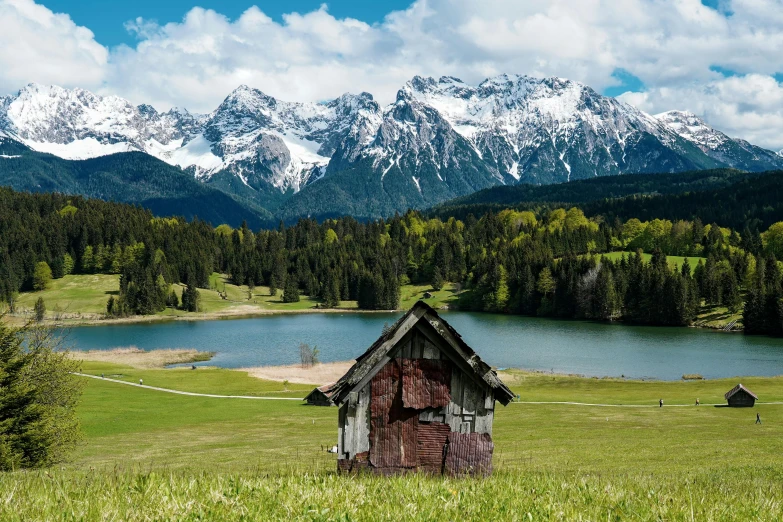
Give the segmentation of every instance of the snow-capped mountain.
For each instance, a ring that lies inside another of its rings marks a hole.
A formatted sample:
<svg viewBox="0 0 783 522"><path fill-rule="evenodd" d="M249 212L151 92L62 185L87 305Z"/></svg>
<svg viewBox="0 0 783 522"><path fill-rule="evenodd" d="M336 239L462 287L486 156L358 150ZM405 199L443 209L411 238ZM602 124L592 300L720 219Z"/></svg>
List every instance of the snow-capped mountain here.
<svg viewBox="0 0 783 522"><path fill-rule="evenodd" d="M201 180L268 209L285 202L289 213L308 214L314 205L337 213L352 208L377 215L411 207L422 207L497 184L529 183L544 184L631 172L674 172L726 166L757 171L783 167L783 156L724 135L692 114L675 111L652 116L615 99L601 95L581 83L559 78L540 79L515 75L501 75L471 86L454 77L428 78L416 76L400 89L394 102L382 108L369 93L349 94L321 103L285 102L245 86L238 87L209 115L192 114L182 108L159 112L149 105L135 105L117 96L100 96L85 90L28 85L15 95L0 98L0 131L34 150L70 159L87 159L118 152L141 151L184 169Z"/></svg>
<svg viewBox="0 0 783 522"><path fill-rule="evenodd" d="M0 128L37 151L50 153L66 159L85 159L120 152L139 150L157 156L180 147L185 139L200 125L200 118L182 109L174 109L165 113L159 113L149 105L134 106L126 100L115 96L102 97L82 89L70 90L55 86L48 87L30 83L16 95L0 98Z"/></svg>
<svg viewBox="0 0 783 522"><path fill-rule="evenodd" d="M365 118L370 120L381 111L370 94L346 95L326 103L292 103L278 101L257 90L242 86L232 92L214 112L208 115L194 115L183 109L174 109L161 114L149 105L134 106L126 100L112 96L103 97L81 89L72 90L30 84L14 96L0 98L0 127L35 150L49 153L68 159L84 159L133 150L143 151L167 162L193 171L197 178L207 181L217 172L229 171L249 185L269 184L282 191L300 189L312 175L322 173L342 136L347 134L355 120Z"/></svg>
<svg viewBox="0 0 783 522"><path fill-rule="evenodd" d="M283 191L290 189L297 192L309 181L322 175L335 149L345 136L378 118L381 109L368 92L357 95L347 94L326 103L296 103L279 101L255 89L241 86L229 95L217 109L207 117L199 133L183 147L163 158L184 167L193 167L198 178L208 179L217 172L228 171L236 175L246 184L255 188L267 183Z"/></svg>
<svg viewBox="0 0 783 522"><path fill-rule="evenodd" d="M691 112L674 110L655 115L656 118L682 137L698 146L701 151L716 160L739 169L753 171L759 171L783 168L783 162L780 154L755 146L744 140L731 138L719 131L711 127L703 120Z"/></svg>
<svg viewBox="0 0 783 522"><path fill-rule="evenodd" d="M674 171L715 166L690 144L653 117L613 98L602 96L581 83L558 78L540 79L515 75L502 75L488 79L474 88L451 76L438 79L416 77L403 88L408 95L436 109L447 118L455 130L471 142L484 160L496 170L499 176L509 176L528 183L548 183L628 172Z"/></svg>

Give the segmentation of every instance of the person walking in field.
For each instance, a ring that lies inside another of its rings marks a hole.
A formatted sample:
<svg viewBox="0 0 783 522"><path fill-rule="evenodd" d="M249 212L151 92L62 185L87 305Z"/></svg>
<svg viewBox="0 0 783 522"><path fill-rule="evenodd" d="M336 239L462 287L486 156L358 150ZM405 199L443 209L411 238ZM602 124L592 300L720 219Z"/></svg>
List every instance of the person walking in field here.
<svg viewBox="0 0 783 522"><path fill-rule="evenodd" d="M660 399L659 402L659 407L661 407L662 409L663 403L663 399Z"/></svg>
<svg viewBox="0 0 783 522"><path fill-rule="evenodd" d="M755 424L762 424L759 413L758 412L756 416L756 420Z"/></svg>
<svg viewBox="0 0 783 522"><path fill-rule="evenodd" d="M699 406L700 405L700 401L698 397L696 400L696 406Z"/></svg>
<svg viewBox="0 0 783 522"><path fill-rule="evenodd" d="M139 382L140 386L143 386L143 379L140 379Z"/></svg>

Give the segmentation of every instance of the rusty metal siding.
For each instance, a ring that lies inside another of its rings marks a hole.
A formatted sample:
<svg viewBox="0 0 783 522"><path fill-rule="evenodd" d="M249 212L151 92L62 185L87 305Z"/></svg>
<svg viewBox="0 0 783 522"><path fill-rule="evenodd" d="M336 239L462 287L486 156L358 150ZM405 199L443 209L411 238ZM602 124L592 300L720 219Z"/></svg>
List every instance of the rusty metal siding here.
<svg viewBox="0 0 783 522"><path fill-rule="evenodd" d="M491 461L494 448L491 436L495 395L494 390L483 382L477 382L438 345L415 328L409 335L399 340L375 375L367 376L366 386L352 390L340 412L340 441L338 471L350 472L362 470L385 475L418 471L435 474L460 474L483 475L491 473Z"/></svg>
<svg viewBox="0 0 783 522"><path fill-rule="evenodd" d="M450 432L448 436L448 444L445 461L445 473L453 475L463 474L478 475L489 475L493 469L491 463L494 446L489 434L473 433L462 433Z"/></svg>
<svg viewBox="0 0 783 522"><path fill-rule="evenodd" d="M419 470L427 472L440 474L443 470L444 458L444 450L450 429L449 425L442 423L435 422L431 423L419 423L418 430L418 459L417 466Z"/></svg>
<svg viewBox="0 0 783 522"><path fill-rule="evenodd" d="M370 462L375 468L412 468L416 467L418 411L403 407L401 396L401 359L395 359L386 364L371 381L371 385Z"/></svg>
<svg viewBox="0 0 783 522"><path fill-rule="evenodd" d="M451 400L449 385L451 381L451 365L442 360L420 359L402 359L402 399L404 407L421 410L427 408L440 408L448 405Z"/></svg>
<svg viewBox="0 0 783 522"><path fill-rule="evenodd" d="M362 453L357 453L353 459L341 459L337 461L338 467L338 471L343 472L357 472L369 468L368 455L367 451Z"/></svg>

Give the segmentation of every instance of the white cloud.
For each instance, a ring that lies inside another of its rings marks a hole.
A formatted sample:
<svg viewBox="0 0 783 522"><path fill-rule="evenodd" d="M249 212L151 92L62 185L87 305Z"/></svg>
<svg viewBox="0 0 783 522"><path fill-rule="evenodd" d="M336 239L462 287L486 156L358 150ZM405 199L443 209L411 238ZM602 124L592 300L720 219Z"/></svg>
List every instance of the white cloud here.
<svg viewBox="0 0 783 522"><path fill-rule="evenodd" d="M690 111L701 116L713 126L733 137L741 137L757 145L776 150L783 148L783 85L770 76L755 74L731 77L705 83L695 83L683 86L653 88L641 93L625 93L618 98L653 114L676 108Z"/></svg>
<svg viewBox="0 0 783 522"><path fill-rule="evenodd" d="M0 92L12 92L32 81L48 84L57 84L70 87L77 86L92 88L100 86L107 71L108 51L94 40L93 33L87 29L76 25L67 14L57 14L31 0L0 0Z"/></svg>
<svg viewBox="0 0 783 522"><path fill-rule="evenodd" d="M763 103L774 104L780 87L770 76L783 70L783 0L723 0L719 11L703 5L700 0L505 0L417 0L406 10L389 13L381 23L370 25L357 20L334 18L325 7L305 14L293 13L276 22L254 6L233 21L214 11L193 7L180 22L161 25L139 18L125 25L140 38L136 47L119 46L107 54L88 31L28 0L0 0L0 35L17 22L2 13L20 6L39 13L26 19L56 19L61 27L57 37L34 43L39 59L16 60L26 65L13 74L3 73L0 88L8 90L31 80L71 84L79 77L88 88L104 79L103 90L162 108L177 105L201 112L212 110L232 89L244 83L286 100L318 100L349 92L370 91L382 102L392 101L398 88L414 75L454 75L473 83L502 72L572 78L600 90L617 83L612 73L621 68L640 78L648 88L643 95L627 95L623 98L650 109L692 109L723 130L769 146L783 147L783 121L779 123L780 104L762 109ZM715 66L741 73L742 77L725 79ZM30 32L17 34L15 41L27 43L37 39ZM72 66L74 55L94 64ZM63 81L47 67L62 71ZM37 69L28 64L41 61Z"/></svg>

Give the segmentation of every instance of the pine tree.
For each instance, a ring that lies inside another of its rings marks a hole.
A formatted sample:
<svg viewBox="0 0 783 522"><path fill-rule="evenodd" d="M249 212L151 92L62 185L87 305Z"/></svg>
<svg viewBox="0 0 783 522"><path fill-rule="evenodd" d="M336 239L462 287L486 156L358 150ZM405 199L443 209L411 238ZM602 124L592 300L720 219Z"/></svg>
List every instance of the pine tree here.
<svg viewBox="0 0 783 522"><path fill-rule="evenodd" d="M530 265L526 264L523 269L520 283L518 296L517 300L520 313L528 315L534 314L536 309L535 294L535 280Z"/></svg>
<svg viewBox="0 0 783 522"><path fill-rule="evenodd" d="M283 299L282 299L284 303L292 303L300 301L300 296L299 291L298 284L296 280L293 276L289 276L286 281L283 295Z"/></svg>
<svg viewBox="0 0 783 522"><path fill-rule="evenodd" d="M41 261L36 264L33 277L33 288L37 291L41 291L48 288L52 279L52 271L46 262Z"/></svg>
<svg viewBox="0 0 783 522"><path fill-rule="evenodd" d="M94 270L94 262L93 247L89 244L85 249L82 255L81 264L81 273L92 273Z"/></svg>
<svg viewBox="0 0 783 522"><path fill-rule="evenodd" d="M79 363L60 347L51 330L37 327L14 330L0 322L0 426L0 470L9 471L25 468L45 467L64 461L80 440L79 423L75 407L81 394L82 384L72 373L78 371Z"/></svg>
<svg viewBox="0 0 783 522"><path fill-rule="evenodd" d="M721 294L722 304L727 307L732 314L736 313L742 305L742 300L737 279L733 270L730 269L725 271L722 277L722 289Z"/></svg>
<svg viewBox="0 0 783 522"><path fill-rule="evenodd" d="M74 269L75 264L73 259L67 252L63 256L63 275L68 275L72 273Z"/></svg>
<svg viewBox="0 0 783 522"><path fill-rule="evenodd" d="M596 282L595 289L595 317L605 320L610 320L615 319L619 312L620 308L612 274L607 265L601 265Z"/></svg>
<svg viewBox="0 0 783 522"><path fill-rule="evenodd" d="M328 278L324 284L322 300L322 306L325 308L335 308L339 307L340 300L339 296L340 290L339 282L334 272L329 272Z"/></svg>
<svg viewBox="0 0 783 522"><path fill-rule="evenodd" d="M34 315L35 321L40 323L44 320L46 311L46 307L44 301L42 297L38 297L37 301L35 302L34 309Z"/></svg>
<svg viewBox="0 0 783 522"><path fill-rule="evenodd" d="M197 288L193 284L188 284L184 290L183 289L181 304L183 310L190 312L200 312L200 294Z"/></svg>
<svg viewBox="0 0 783 522"><path fill-rule="evenodd" d="M438 291L442 289L443 285L443 277L440 268L436 266L433 271L432 283L431 281L433 290Z"/></svg>
<svg viewBox="0 0 783 522"><path fill-rule="evenodd" d="M180 303L176 292L173 287L169 293L167 297L166 306L174 309L179 308Z"/></svg>

